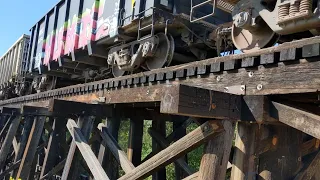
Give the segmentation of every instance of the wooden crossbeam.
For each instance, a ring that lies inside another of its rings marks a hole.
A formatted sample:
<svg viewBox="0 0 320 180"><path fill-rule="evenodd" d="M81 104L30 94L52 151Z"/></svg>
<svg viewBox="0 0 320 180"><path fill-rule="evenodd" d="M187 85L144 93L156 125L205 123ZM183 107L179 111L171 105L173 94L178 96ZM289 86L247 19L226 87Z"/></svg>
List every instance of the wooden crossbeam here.
<svg viewBox="0 0 320 180"><path fill-rule="evenodd" d="M21 162L21 160L18 161L14 163L8 168L2 172L1 171L0 178L1 179L2 179L9 173L14 170L18 168Z"/></svg>
<svg viewBox="0 0 320 180"><path fill-rule="evenodd" d="M7 116L3 117L6 122L0 132L0 140L4 137L6 132L9 127L12 120L11 116Z"/></svg>
<svg viewBox="0 0 320 180"><path fill-rule="evenodd" d="M41 178L40 176L40 180L46 179L50 179L50 177L51 177L58 172L63 169L64 166L66 162L66 159L63 160L59 163L53 168L45 175L44 174Z"/></svg>
<svg viewBox="0 0 320 180"><path fill-rule="evenodd" d="M113 107L108 105L94 104L89 104L71 101L67 101L61 100L53 99L49 101L49 106L48 108L50 112L54 112L56 116L57 115L64 115L77 114L93 116L100 117L100 116L105 117L111 117L112 115ZM68 108L68 111L65 111L66 108Z"/></svg>
<svg viewBox="0 0 320 180"><path fill-rule="evenodd" d="M10 151L10 148L12 144L14 138L18 129L21 116L12 116L9 118L13 120L9 122L11 123L10 124L5 138L3 144L2 142L2 146L0 150L0 169L4 168L5 162Z"/></svg>
<svg viewBox="0 0 320 180"><path fill-rule="evenodd" d="M91 172L95 179L102 179L109 180L109 178L103 169L95 155L88 144L86 139L83 135L77 124L73 121L75 120L69 120L67 124L67 127L76 144L82 155L87 164L91 171Z"/></svg>
<svg viewBox="0 0 320 180"><path fill-rule="evenodd" d="M303 132L319 139L320 139L320 130L319 132L320 126L320 116L301 110L287 105L276 102L271 102L274 107L274 116L276 116L279 121Z"/></svg>
<svg viewBox="0 0 320 180"><path fill-rule="evenodd" d="M16 115L20 113L20 109L18 108L13 108L5 107L1 107L0 109L0 113L4 115Z"/></svg>
<svg viewBox="0 0 320 180"><path fill-rule="evenodd" d="M197 180L199 176L199 172L197 172L183 179L184 180Z"/></svg>
<svg viewBox="0 0 320 180"><path fill-rule="evenodd" d="M320 152L316 153L316 154L313 159L308 162L310 163L307 163L306 167L299 173L298 174L294 179L295 180L308 180L312 179L313 175L314 177L315 172L319 170L320 166Z"/></svg>
<svg viewBox="0 0 320 180"><path fill-rule="evenodd" d="M20 179L19 178L23 179L27 179L29 176L31 168L34 158L41 136L43 129L43 128L45 121L45 117L41 116L39 117L35 117L30 133L27 144L26 145L20 166L16 176L16 179Z"/></svg>
<svg viewBox="0 0 320 180"><path fill-rule="evenodd" d="M217 135L224 130L222 126L219 122L208 121L204 124L182 138L157 154L137 167L129 173L118 179L121 180L130 180L141 179L147 177L159 168L163 167L171 163L185 154L195 148L205 140L209 138L213 137Z"/></svg>
<svg viewBox="0 0 320 180"><path fill-rule="evenodd" d="M169 143L171 143L174 139L174 138L176 135L176 133L184 129L190 125L190 124L196 120L195 118L191 117L187 119L182 125L169 135L166 137L166 141ZM153 151L147 155L142 161L142 163L149 159L157 153L154 151Z"/></svg>
<svg viewBox="0 0 320 180"><path fill-rule="evenodd" d="M160 110L162 114L163 113L180 115L184 116L201 117L220 119L240 119L241 113L241 96L234 95L221 92L188 86L181 85L177 88L171 89L166 90L161 100Z"/></svg>
<svg viewBox="0 0 320 180"><path fill-rule="evenodd" d="M76 148L77 146L75 140L76 139L73 139L70 146L67 157L65 165L63 171L62 175L61 180L73 179L77 179L79 175L78 173L80 164L79 155L79 153ZM78 124L80 128L81 126L81 130L87 141L89 138L92 127L93 122L93 118L92 117L84 116L80 116L78 119Z"/></svg>
<svg viewBox="0 0 320 180"><path fill-rule="evenodd" d="M106 144L109 148L109 149L113 154L115 158L119 163L123 170L127 173L131 172L135 167L127 157L127 155L123 152L119 146L108 132L108 131L105 125L101 123L101 124L98 125L98 129L100 130L100 134L103 139L106 143Z"/></svg>
<svg viewBox="0 0 320 180"><path fill-rule="evenodd" d="M40 178L42 177L50 171L54 166L56 162L59 157L59 141L62 140L58 137L60 136L66 131L64 131L66 124L66 119L62 118L54 118L54 121L52 127L53 130L50 135L48 142L47 150L42 167L41 171Z"/></svg>
<svg viewBox="0 0 320 180"><path fill-rule="evenodd" d="M160 134L155 131L151 129L148 129L148 133L150 134L152 138L156 140L157 142L161 147L163 149L167 148L170 144L163 138L162 138ZM176 161L179 166L189 175L193 174L194 172L183 159L182 160L181 158Z"/></svg>
<svg viewBox="0 0 320 180"><path fill-rule="evenodd" d="M48 111L48 108L42 107L27 106L23 106L21 109L21 114L24 116L50 116L54 115L52 113Z"/></svg>

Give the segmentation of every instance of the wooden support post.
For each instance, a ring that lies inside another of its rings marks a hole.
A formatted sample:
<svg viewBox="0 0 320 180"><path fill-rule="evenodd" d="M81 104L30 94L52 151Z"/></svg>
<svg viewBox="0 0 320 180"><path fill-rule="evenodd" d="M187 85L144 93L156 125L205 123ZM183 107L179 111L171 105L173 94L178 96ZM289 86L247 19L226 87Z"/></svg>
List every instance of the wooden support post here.
<svg viewBox="0 0 320 180"><path fill-rule="evenodd" d="M173 123L173 131L175 135L174 137L174 141L176 141L185 136L186 134L186 127L183 126L184 121L185 121L189 120L184 118L186 117L182 117L174 116ZM182 179L191 174L188 173L184 173L186 172L182 169L176 161L175 163L175 179L178 180ZM186 155L178 160L182 161L180 162L185 162L186 165L188 165L187 159L187 155ZM189 168L187 169L192 170L189 172L195 172L191 169ZM167 140L168 145L170 144Z"/></svg>
<svg viewBox="0 0 320 180"><path fill-rule="evenodd" d="M231 176L231 180L253 180L256 178L255 155L255 149L256 141L255 141L258 124L250 124L239 122L237 126L236 137L235 142L235 146Z"/></svg>
<svg viewBox="0 0 320 180"><path fill-rule="evenodd" d="M116 160L117 160L124 171L126 173L128 173L134 169L134 166L127 157L127 155L122 151L117 143L108 132L107 128L103 124L99 124L98 128L100 131L101 136L106 143L106 144L109 148L109 149L114 156Z"/></svg>
<svg viewBox="0 0 320 180"><path fill-rule="evenodd" d="M169 144L160 134L155 131L151 129L148 130L148 131L152 138L156 140L157 142L161 147L163 149L167 148L169 145ZM180 168L182 168L184 171L185 172L189 175L193 174L194 172L195 171L191 170L187 163L184 161L185 160L181 158L176 161Z"/></svg>
<svg viewBox="0 0 320 180"><path fill-rule="evenodd" d="M4 165L5 167L5 162L9 153L10 149L11 146L16 133L19 125L20 119L22 117L18 116L11 116L10 119L12 119L9 126L8 131L3 143L2 142L2 146L0 150L0 169L3 169Z"/></svg>
<svg viewBox="0 0 320 180"><path fill-rule="evenodd" d="M132 117L130 117L130 128L128 145L128 149L127 154L128 154L128 158L132 163L135 167L141 164L142 143L143 133L143 126L144 121L142 117L141 117L137 114L136 114Z"/></svg>
<svg viewBox="0 0 320 180"><path fill-rule="evenodd" d="M185 154L199 146L202 143L209 138L216 136L223 131L223 127L219 122L215 122L209 121L204 124L182 138L157 154L137 167L126 175L122 176L119 180L131 180L142 179L150 175L158 169L167 165L173 162Z"/></svg>
<svg viewBox="0 0 320 180"><path fill-rule="evenodd" d="M105 141L103 140L101 145L99 151L98 159L107 173L108 177L111 179L117 179L119 175L119 167L117 161L114 157L110 150L108 148L104 148L107 146ZM106 126L108 130L108 131L115 141L117 142L118 138L118 133L120 125L120 119L119 114L116 110L114 113L114 116L111 118L107 118L106 122Z"/></svg>
<svg viewBox="0 0 320 180"><path fill-rule="evenodd" d="M42 132L45 120L45 117L41 116L39 117L35 117L34 120L26 146L19 169L17 173L16 179L20 179L19 178L23 179L27 179L29 176L29 175L34 158L38 145Z"/></svg>
<svg viewBox="0 0 320 180"><path fill-rule="evenodd" d="M87 139L89 138L84 137L84 136L79 128L73 120L69 120L67 124L68 129L70 133L74 140L73 142L75 142L82 155L88 166L91 171L91 172L95 179L100 179L109 180L109 178L103 169L95 155L88 144Z"/></svg>
<svg viewBox="0 0 320 180"><path fill-rule="evenodd" d="M281 122L299 130L310 135L319 139L320 139L320 130L319 132L320 126L320 116L293 107L283 104L275 102L272 102L273 108L274 109L272 115L277 117L279 120Z"/></svg>
<svg viewBox="0 0 320 180"><path fill-rule="evenodd" d="M258 170L258 174L261 178L266 179L286 179L289 177L294 177L302 165L301 158L301 149L300 149L302 142L302 132L288 126L277 125L263 125L269 132L274 135L273 143L276 144L276 148L271 151L267 151L259 155L258 164L257 162ZM258 135L260 136L257 141L258 145L256 146L263 146L261 139L263 139L263 135ZM263 127L259 127L259 134L263 134L260 129ZM258 149L257 147L254 149Z"/></svg>
<svg viewBox="0 0 320 180"><path fill-rule="evenodd" d="M166 137L166 120L168 120L168 116L162 114L156 113L153 114L152 129L153 129L158 132L160 136ZM153 174L152 177L153 180L165 180L166 178L166 168L164 167L159 169L158 170L158 171ZM152 138L152 151L159 152L163 149L157 142L156 140Z"/></svg>
<svg viewBox="0 0 320 180"><path fill-rule="evenodd" d="M62 142L60 142L60 137L64 131L66 124L66 119L62 118L54 118L54 120L52 128L53 130L50 135L48 142L46 154L44 160L41 171L40 178L49 172L56 164L59 159L59 149L61 148L60 143L64 143Z"/></svg>
<svg viewBox="0 0 320 180"><path fill-rule="evenodd" d="M73 139L71 143L67 158L63 171L62 175L61 180L73 179L77 179L79 175L79 163L80 165L79 157L79 153L76 148L76 143L74 139ZM94 118L92 117L85 116L80 116L78 120L78 124L81 129L82 132L87 141L89 138L93 123Z"/></svg>
<svg viewBox="0 0 320 180"><path fill-rule="evenodd" d="M204 180L224 180L225 178L227 167L228 162L231 149L234 130L234 125L235 124L230 121L226 120L223 121L224 132L214 139L212 139L205 145L204 152L201 162L199 173L199 179Z"/></svg>

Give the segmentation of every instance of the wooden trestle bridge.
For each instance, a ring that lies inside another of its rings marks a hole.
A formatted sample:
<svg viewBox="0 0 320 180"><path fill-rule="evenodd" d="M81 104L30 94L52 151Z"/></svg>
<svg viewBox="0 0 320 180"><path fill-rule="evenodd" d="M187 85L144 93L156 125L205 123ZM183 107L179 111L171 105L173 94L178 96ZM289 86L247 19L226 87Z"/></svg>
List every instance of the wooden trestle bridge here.
<svg viewBox="0 0 320 180"><path fill-rule="evenodd" d="M1 111L0 130L0 179L78 179L86 172L84 179L112 179L127 180L142 179L152 175L154 180L166 179L164 167L171 163L175 164L176 179L189 179L219 180L226 179L226 171L231 172L231 180L260 179L293 179L297 180L320 179L320 156L319 149L320 129L320 95L318 91L320 87L320 37L315 37L284 44L252 53L222 57L111 79L83 84L3 101L0 102ZM141 155L144 120L152 120L152 126L149 130L153 142L152 151L143 161ZM117 141L120 122L123 118L130 119L130 128L128 149L120 149ZM195 172L189 167L186 154L204 143L205 145L199 171ZM174 123L173 133L166 136L166 120ZM196 123L199 127L187 134L186 129L191 123ZM123 171L123 176L119 176L120 167Z"/></svg>

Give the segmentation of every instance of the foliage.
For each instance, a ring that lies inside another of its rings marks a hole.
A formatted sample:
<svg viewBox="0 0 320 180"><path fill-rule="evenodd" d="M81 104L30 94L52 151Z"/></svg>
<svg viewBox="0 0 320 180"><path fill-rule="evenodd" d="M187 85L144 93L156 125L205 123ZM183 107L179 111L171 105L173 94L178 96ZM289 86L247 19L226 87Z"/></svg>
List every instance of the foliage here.
<svg viewBox="0 0 320 180"><path fill-rule="evenodd" d="M142 160L150 153L152 152L152 139L148 132L148 129L152 127L152 121L148 120L144 121L143 137L142 156ZM127 149L129 136L130 125L130 121L128 120L123 120L121 123L119 133L119 145L126 153ZM198 171L199 165L200 167L200 163L203 147L204 146L200 146L200 147L191 152L187 154L188 160L188 164L193 168L195 172ZM175 174L174 163L171 164L167 166L166 167L166 172L167 180L174 180L175 178ZM166 122L166 135L168 135L172 133L173 129L173 123L171 122ZM197 128L197 124L191 124L187 129L187 133L190 132L196 128ZM121 169L120 175L121 175L125 174L124 173ZM150 180L152 180L151 176L145 179Z"/></svg>

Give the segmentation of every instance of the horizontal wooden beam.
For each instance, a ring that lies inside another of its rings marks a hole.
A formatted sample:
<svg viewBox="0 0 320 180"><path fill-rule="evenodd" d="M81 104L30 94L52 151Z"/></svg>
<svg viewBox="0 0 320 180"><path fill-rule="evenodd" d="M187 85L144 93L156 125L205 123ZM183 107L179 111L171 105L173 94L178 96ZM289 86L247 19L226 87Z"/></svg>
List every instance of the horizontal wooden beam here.
<svg viewBox="0 0 320 180"><path fill-rule="evenodd" d="M188 152L192 150L209 138L217 135L223 131L223 126L219 123L215 121L210 121L205 123L201 126L197 128L193 131L174 143L151 158L135 168L135 169L118 179L121 180L131 180L142 179L148 176L158 169L167 165L173 162Z"/></svg>
<svg viewBox="0 0 320 180"><path fill-rule="evenodd" d="M283 104L276 102L272 102L272 106L273 111L271 115L273 116L281 122L299 130L316 138L320 139L320 116L299 109Z"/></svg>
<svg viewBox="0 0 320 180"><path fill-rule="evenodd" d="M25 116L27 115L32 116L51 116L53 115L52 112L50 112L49 113L48 108L43 107L27 106L22 106L21 110L21 114Z"/></svg>
<svg viewBox="0 0 320 180"><path fill-rule="evenodd" d="M188 86L183 85L179 85L176 89L170 90L166 90L161 100L161 104L160 109L161 113L173 114L186 116L199 117L211 118L220 119L234 119L239 120L241 116L241 96L234 95L226 93Z"/></svg>
<svg viewBox="0 0 320 180"><path fill-rule="evenodd" d="M110 151L111 151L115 158L117 160L124 171L125 173L129 173L130 172L135 168L134 166L127 157L127 156L124 151L122 151L118 144L116 142L109 133L106 127L103 123L102 123L98 125L98 129L100 130L100 134L103 139L108 147ZM104 144L103 142L102 144Z"/></svg>
<svg viewBox="0 0 320 180"><path fill-rule="evenodd" d="M11 108L7 107L3 107L1 108L0 109L0 113L6 115L10 115L19 114L20 113L20 109L18 108Z"/></svg>
<svg viewBox="0 0 320 180"><path fill-rule="evenodd" d="M113 107L111 106L99 104L91 104L78 102L53 99L49 101L49 108L48 106L49 111L55 113L55 115L59 115L59 114L63 115L74 114L82 115L99 116L108 116L108 117L112 116ZM66 112L66 108L68 109Z"/></svg>
<svg viewBox="0 0 320 180"><path fill-rule="evenodd" d="M88 144L87 140L85 138L82 133L80 129L74 120L69 119L67 125L67 127L77 146L87 164L90 170L95 179L100 179L109 180L109 178L100 164L98 160Z"/></svg>

